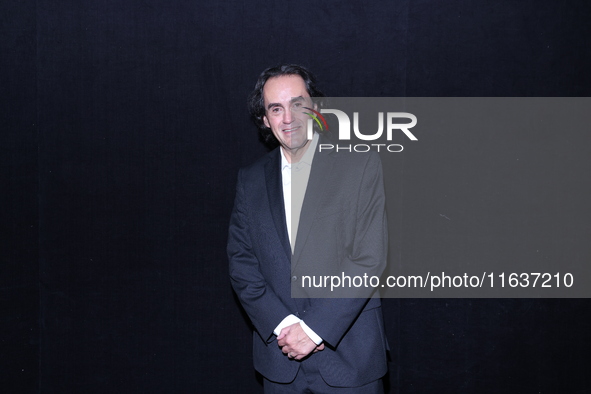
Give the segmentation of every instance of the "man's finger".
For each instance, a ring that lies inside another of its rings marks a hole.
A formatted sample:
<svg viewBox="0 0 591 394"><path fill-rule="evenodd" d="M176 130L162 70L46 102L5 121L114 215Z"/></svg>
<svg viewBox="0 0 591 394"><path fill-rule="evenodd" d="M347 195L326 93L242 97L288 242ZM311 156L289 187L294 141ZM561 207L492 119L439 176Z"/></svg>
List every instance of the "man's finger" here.
<svg viewBox="0 0 591 394"><path fill-rule="evenodd" d="M324 347L324 343L322 343L316 347L313 351L313 353L316 353L320 351L324 350L325 346Z"/></svg>

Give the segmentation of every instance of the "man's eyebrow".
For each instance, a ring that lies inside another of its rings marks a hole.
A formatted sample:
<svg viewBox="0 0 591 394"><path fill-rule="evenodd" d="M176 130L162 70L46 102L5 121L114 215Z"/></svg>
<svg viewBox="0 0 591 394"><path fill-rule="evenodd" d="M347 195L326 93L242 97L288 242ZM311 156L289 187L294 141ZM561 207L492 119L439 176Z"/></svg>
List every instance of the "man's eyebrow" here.
<svg viewBox="0 0 591 394"><path fill-rule="evenodd" d="M268 103L267 109L270 109L274 107L279 107L277 106L281 107L283 105L279 103L270 103L269 105Z"/></svg>
<svg viewBox="0 0 591 394"><path fill-rule="evenodd" d="M297 97L293 97L290 101L290 103L296 102L305 101L305 100L303 96L299 96ZM280 107L284 106L280 103L270 103L267 105L267 109L270 109L274 107Z"/></svg>

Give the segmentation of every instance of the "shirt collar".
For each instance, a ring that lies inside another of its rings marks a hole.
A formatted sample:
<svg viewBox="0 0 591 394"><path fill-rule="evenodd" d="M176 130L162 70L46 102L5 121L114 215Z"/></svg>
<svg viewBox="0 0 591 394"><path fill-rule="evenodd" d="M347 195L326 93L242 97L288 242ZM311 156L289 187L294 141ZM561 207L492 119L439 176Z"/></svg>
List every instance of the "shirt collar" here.
<svg viewBox="0 0 591 394"><path fill-rule="evenodd" d="M308 148L304 154L301 160L297 163L289 163L286 158L282 147L280 147L281 159L281 170L287 169L291 169L291 164L306 164L311 166L319 138L319 134L314 131L313 137Z"/></svg>

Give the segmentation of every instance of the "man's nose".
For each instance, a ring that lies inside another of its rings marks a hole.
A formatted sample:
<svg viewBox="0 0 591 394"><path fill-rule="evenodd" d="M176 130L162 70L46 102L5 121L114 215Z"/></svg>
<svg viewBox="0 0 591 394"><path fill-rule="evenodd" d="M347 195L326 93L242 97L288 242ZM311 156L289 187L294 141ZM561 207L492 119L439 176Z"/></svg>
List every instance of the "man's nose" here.
<svg viewBox="0 0 591 394"><path fill-rule="evenodd" d="M288 124L292 122L293 120L293 115L291 110L286 110L285 112L284 110L283 121L283 122Z"/></svg>

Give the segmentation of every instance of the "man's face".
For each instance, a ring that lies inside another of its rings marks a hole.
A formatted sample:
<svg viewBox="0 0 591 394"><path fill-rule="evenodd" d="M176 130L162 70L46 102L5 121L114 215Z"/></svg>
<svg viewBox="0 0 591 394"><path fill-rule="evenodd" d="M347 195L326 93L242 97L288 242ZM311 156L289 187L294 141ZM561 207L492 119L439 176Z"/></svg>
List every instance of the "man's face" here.
<svg viewBox="0 0 591 394"><path fill-rule="evenodd" d="M263 90L265 113L263 120L266 126L270 128L282 147L289 152L294 153L308 144L307 135L307 119L304 107L311 107L311 100L306 88L304 80L299 75L286 75L270 78L265 84Z"/></svg>

